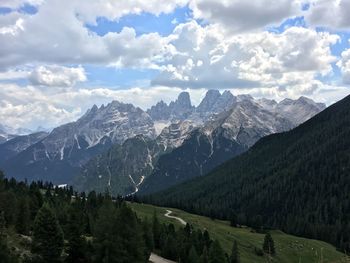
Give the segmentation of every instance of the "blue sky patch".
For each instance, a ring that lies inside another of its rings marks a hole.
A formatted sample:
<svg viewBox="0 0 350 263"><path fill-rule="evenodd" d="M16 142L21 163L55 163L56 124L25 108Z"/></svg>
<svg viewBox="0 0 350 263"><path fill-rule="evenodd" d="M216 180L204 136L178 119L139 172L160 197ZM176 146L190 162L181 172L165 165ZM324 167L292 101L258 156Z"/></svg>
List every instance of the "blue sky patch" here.
<svg viewBox="0 0 350 263"><path fill-rule="evenodd" d="M287 29L291 27L302 27L306 28L306 23L303 16L297 16L299 17L290 18L286 20L278 26L274 26L270 27L267 28L267 31L276 33L280 34L284 32Z"/></svg>
<svg viewBox="0 0 350 263"><path fill-rule="evenodd" d="M149 81L155 77L160 72L156 70L150 70L122 69L118 69L111 67L94 66L88 65L90 66L84 66L89 81L88 86L107 86L114 89L123 89L127 88L131 86L139 86L137 87L149 86Z"/></svg>
<svg viewBox="0 0 350 263"><path fill-rule="evenodd" d="M148 13L142 13L138 15L132 14L124 16L116 21L112 21L107 19L103 17L99 17L96 22L97 25L91 25L87 24L86 27L90 30L96 33L101 36L105 35L109 32L119 32L125 27L131 27L135 29L137 35L148 34L148 33L157 32L162 36L166 36L172 33L177 24L186 22L191 15L190 9L187 6L182 8L177 8L173 13L169 14L161 14L158 16Z"/></svg>

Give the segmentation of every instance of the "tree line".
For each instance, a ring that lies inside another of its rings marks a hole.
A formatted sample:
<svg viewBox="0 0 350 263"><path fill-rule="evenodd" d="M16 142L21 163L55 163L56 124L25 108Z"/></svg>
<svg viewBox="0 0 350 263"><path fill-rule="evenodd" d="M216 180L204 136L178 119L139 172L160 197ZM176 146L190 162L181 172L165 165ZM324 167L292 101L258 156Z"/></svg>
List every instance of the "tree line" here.
<svg viewBox="0 0 350 263"><path fill-rule="evenodd" d="M46 262L89 263L99 262L134 263L148 262L151 252L154 251L162 257L179 262L188 263L238 263L240 260L237 242L233 244L231 255L224 252L219 242L210 238L209 232L195 229L189 224L182 228L177 228L172 224L162 224L155 212L152 218L141 220L122 198L113 199L107 194L97 194L93 191L88 194L74 192L73 188L61 188L55 187L50 183L34 182L29 185L25 182L18 182L13 179L7 180L0 172L0 257L2 263L42 263Z"/></svg>

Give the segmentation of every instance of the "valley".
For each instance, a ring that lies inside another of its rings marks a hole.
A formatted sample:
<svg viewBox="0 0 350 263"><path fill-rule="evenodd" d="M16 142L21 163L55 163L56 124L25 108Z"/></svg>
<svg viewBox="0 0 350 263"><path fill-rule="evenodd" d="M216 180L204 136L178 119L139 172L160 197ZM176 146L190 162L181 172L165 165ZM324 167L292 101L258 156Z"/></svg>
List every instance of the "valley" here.
<svg viewBox="0 0 350 263"><path fill-rule="evenodd" d="M178 209L159 207L145 204L129 203L129 206L142 218L152 218L155 211L160 221L164 223L171 223L180 228L183 224L179 220L172 218L166 217L167 211L172 211L172 215L180 218L190 224L196 229L207 230L212 238L220 241L226 253L231 253L232 245L235 239L238 243L242 263L259 262L266 262L267 258L263 256L257 256L254 252L255 247L260 248L263 242L264 234L260 234L247 227L231 227L229 221L216 220L206 217L188 213ZM307 239L286 234L278 230L273 230L271 233L276 245L276 255L273 259L273 262L290 263L300 262L311 263L337 263L348 262L344 254L336 250L334 246L321 241Z"/></svg>

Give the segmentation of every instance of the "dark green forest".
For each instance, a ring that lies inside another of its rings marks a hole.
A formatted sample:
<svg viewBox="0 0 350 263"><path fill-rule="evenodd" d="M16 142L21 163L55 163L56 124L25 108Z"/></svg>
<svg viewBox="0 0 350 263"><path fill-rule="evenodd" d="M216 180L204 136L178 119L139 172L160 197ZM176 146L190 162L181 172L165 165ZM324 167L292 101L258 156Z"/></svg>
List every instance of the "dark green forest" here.
<svg viewBox="0 0 350 263"><path fill-rule="evenodd" d="M247 225L258 229L265 228L277 228L291 234L327 241L335 245L342 251L350 252L350 96L331 106L305 123L288 132L268 136L262 139L247 152L229 161L217 168L206 176L192 180L159 193L143 197L142 201L158 205L179 208L193 213L205 215L213 218L228 219L238 224Z"/></svg>
<svg viewBox="0 0 350 263"><path fill-rule="evenodd" d="M148 262L151 252L153 251L165 258L180 262L191 263L239 262L239 253L236 246L231 255L225 254L218 241L212 240L207 231L196 230L188 224L183 228L176 228L171 224L161 224L155 213L152 218L141 220L122 198L113 199L107 194L103 195L92 192L88 194L74 192L72 188L61 188L55 187L50 183L34 182L29 185L24 182L18 182L13 179L4 179L4 175L0 172L0 263L14 263L21 262L28 263L65 262L73 263L98 262L135 263ZM232 257L237 261L231 261Z"/></svg>

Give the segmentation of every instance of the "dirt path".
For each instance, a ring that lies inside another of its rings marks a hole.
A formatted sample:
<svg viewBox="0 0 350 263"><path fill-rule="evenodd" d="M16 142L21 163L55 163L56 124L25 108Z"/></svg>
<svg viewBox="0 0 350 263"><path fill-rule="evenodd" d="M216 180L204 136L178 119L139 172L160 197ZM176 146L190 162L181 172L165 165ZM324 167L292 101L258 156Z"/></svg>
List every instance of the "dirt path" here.
<svg viewBox="0 0 350 263"><path fill-rule="evenodd" d="M178 220L182 225L186 225L188 223L185 221L181 218L174 216L169 215L173 212L170 210L166 210L167 212L163 215L166 217Z"/></svg>
<svg viewBox="0 0 350 263"><path fill-rule="evenodd" d="M176 262L165 259L157 255L152 253L149 260L151 261L149 262L158 263L176 263Z"/></svg>

